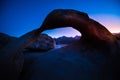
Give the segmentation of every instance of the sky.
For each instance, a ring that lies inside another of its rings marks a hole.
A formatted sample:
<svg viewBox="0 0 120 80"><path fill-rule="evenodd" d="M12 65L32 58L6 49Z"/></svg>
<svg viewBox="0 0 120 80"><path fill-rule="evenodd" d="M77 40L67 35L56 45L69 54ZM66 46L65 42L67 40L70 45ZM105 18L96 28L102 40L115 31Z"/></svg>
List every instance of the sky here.
<svg viewBox="0 0 120 80"><path fill-rule="evenodd" d="M95 20L99 22L105 26L110 32L115 33L120 32L120 0L0 0L0 32L8 34L12 36L14 36L18 37L30 31L39 27L41 27L40 26L47 15L50 12L55 9L73 9L78 10L84 12L86 12L89 16L90 17ZM65 28L50 30L43 32L53 37L67 36L69 37L77 35L80 35L80 33L74 29L69 27Z"/></svg>

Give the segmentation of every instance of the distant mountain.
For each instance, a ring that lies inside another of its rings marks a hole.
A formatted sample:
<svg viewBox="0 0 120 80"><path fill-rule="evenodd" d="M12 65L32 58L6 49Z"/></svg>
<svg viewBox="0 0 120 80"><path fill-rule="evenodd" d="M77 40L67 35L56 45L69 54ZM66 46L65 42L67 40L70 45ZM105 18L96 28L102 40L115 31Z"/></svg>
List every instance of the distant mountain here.
<svg viewBox="0 0 120 80"><path fill-rule="evenodd" d="M56 44L70 44L79 40L80 38L81 37L77 35L74 37L68 37L64 36L56 38L53 39L56 41Z"/></svg>
<svg viewBox="0 0 120 80"><path fill-rule="evenodd" d="M56 41L56 44L70 44L79 40L81 36L76 35L75 37L68 37L64 36L56 38L53 39ZM113 33L114 36L119 40L120 40L120 33Z"/></svg>

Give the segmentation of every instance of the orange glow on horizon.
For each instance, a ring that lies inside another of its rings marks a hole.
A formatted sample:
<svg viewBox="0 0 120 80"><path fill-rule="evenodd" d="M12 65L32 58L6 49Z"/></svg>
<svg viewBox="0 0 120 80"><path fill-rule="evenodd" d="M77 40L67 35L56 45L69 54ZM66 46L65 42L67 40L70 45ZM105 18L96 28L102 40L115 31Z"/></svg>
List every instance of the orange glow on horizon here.
<svg viewBox="0 0 120 80"><path fill-rule="evenodd" d="M120 31L120 17L114 15L104 14L98 14L96 15L91 15L91 18L97 21L103 25L112 33L119 33Z"/></svg>

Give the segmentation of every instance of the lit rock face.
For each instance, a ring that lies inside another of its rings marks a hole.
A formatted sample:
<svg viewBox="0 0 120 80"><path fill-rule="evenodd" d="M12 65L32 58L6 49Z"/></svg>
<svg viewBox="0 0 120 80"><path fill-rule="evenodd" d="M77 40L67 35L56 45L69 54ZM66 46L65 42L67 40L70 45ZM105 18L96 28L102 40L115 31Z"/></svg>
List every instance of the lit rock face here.
<svg viewBox="0 0 120 80"><path fill-rule="evenodd" d="M31 51L31 50L34 51L45 51L55 48L56 42L55 44L55 40L46 34L40 34L37 40L34 41L31 45L26 48Z"/></svg>

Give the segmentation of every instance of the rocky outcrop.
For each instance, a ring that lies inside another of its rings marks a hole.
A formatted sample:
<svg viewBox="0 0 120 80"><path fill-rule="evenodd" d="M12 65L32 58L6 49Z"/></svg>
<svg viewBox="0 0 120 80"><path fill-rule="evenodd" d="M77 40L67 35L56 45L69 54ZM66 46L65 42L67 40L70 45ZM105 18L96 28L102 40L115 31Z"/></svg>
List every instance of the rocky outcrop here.
<svg viewBox="0 0 120 80"><path fill-rule="evenodd" d="M31 44L34 40L38 38L38 36L39 32L36 30L32 30L34 31L31 31L27 33L19 38L10 42L6 45L0 49L0 80L18 80L18 79L23 68L24 58L24 56L22 52L23 49Z"/></svg>
<svg viewBox="0 0 120 80"><path fill-rule="evenodd" d="M35 40L32 44L25 48L31 51L45 51L55 48L56 44L55 40L51 37L46 34L39 34L39 35L37 39L38 40ZM15 37L13 37L3 33L0 33L0 48L1 48L5 46L12 41L18 39Z"/></svg>
<svg viewBox="0 0 120 80"><path fill-rule="evenodd" d="M38 39L34 41L31 45L26 48L27 49L31 51L47 51L51 49L55 48L56 45L55 40L46 34L40 34L38 38L36 38Z"/></svg>
<svg viewBox="0 0 120 80"><path fill-rule="evenodd" d="M120 33L115 33L113 34L119 41L120 39Z"/></svg>
<svg viewBox="0 0 120 80"><path fill-rule="evenodd" d="M120 71L119 67L120 67L119 61L120 61L119 56L120 58L120 49L118 46L116 37L111 34L104 26L92 19L85 13L79 11L67 9L66 10L62 9L58 9L53 11L49 14L48 15L40 28L29 32L12 42L11 42L1 49L0 50L0 80L4 79L6 80L10 79L11 80L15 80L19 77L20 80L71 80L117 80L117 76ZM79 41L73 44L64 47L59 49L53 50L46 52L46 54L27 54L23 57L21 53L23 49L27 47L33 43L39 36L39 33L46 30L64 27L68 27L66 26L71 26L80 32L81 32L82 36ZM7 76L8 77L3 77L3 76Z"/></svg>
<svg viewBox="0 0 120 80"><path fill-rule="evenodd" d="M115 33L113 35L117 38L118 44L120 49L120 33Z"/></svg>
<svg viewBox="0 0 120 80"><path fill-rule="evenodd" d="M17 39L17 38L9 36L9 35L2 33L0 33L0 48L1 48L6 45L10 42L16 39Z"/></svg>
<svg viewBox="0 0 120 80"><path fill-rule="evenodd" d="M82 35L81 39L80 40L84 45L88 46L92 46L97 49L109 51L107 52L111 54L113 53L114 55L114 51L111 50L116 50L117 49L117 45L116 44L117 40L115 36L111 35L113 34L111 33L102 25L96 21L90 18L89 17L86 13L74 10L68 9L57 9L48 14L43 23L40 29L41 30L46 30L58 28L69 26L70 26L75 29L79 31ZM113 48L114 45L114 49Z"/></svg>
<svg viewBox="0 0 120 80"><path fill-rule="evenodd" d="M62 10L55 10L53 11L49 14L48 15L43 23L42 27L38 30L42 31L57 28L68 26L71 26L76 29L83 34L79 41L77 41L77 42L59 49L50 51L45 54L41 55L35 55L32 57L33 55L34 54L32 54L28 56L26 54L26 59L27 59L25 63L28 64L23 68L23 72L21 78L21 80L40 80L38 79L46 80L50 79L55 80L99 80L116 80L117 78L118 73L116 72L120 72L119 67L119 56L120 58L119 49L116 37L111 34L104 26L92 19L88 17L88 14L73 10L64 10L60 9Z"/></svg>
<svg viewBox="0 0 120 80"><path fill-rule="evenodd" d="M36 30L34 30L32 31L27 33L19 38L12 37L8 35L1 33L0 36L0 42L1 46L0 51L0 80L4 79L5 80L16 80L18 79L23 68L24 60L24 54L22 53L23 49L27 47L33 43L35 39L36 41L36 39L39 41L36 43L35 44L39 43L40 46L39 40L40 41L42 42L42 46L40 47L39 45L39 51L40 49L40 48L46 50L50 50L48 49L53 48L53 44L50 43L54 42L52 38L44 34L42 35L41 36L38 32L36 35ZM32 48L32 50L37 50L36 48ZM43 38L41 39L37 39L37 38L41 37ZM48 39L49 41L46 40ZM31 49L30 47L29 49Z"/></svg>
<svg viewBox="0 0 120 80"><path fill-rule="evenodd" d="M104 26L92 19L88 17L89 16L85 13L74 10L68 10L58 9L60 10L55 10L53 11L49 14L48 15L43 23L43 24L39 30L41 31L69 26L71 26L77 30L82 34L82 36L79 41L75 43L56 50L50 51L45 54L41 55L34 55L34 57L27 56L28 62L25 63L30 63L29 60L32 60L33 63L29 65L29 69L25 68L23 72L22 79L20 80L27 80L25 79L32 80L40 80L38 79L46 80L50 79L55 80L116 80L117 78L117 72L120 72L119 67L120 67L119 60L120 55L119 50L120 49L118 46L116 37L111 34ZM23 73L25 73L24 71L26 70L26 74ZM32 73L33 71L34 73L33 75ZM31 59L36 58L33 60ZM31 71L31 74L30 72L28 71Z"/></svg>

